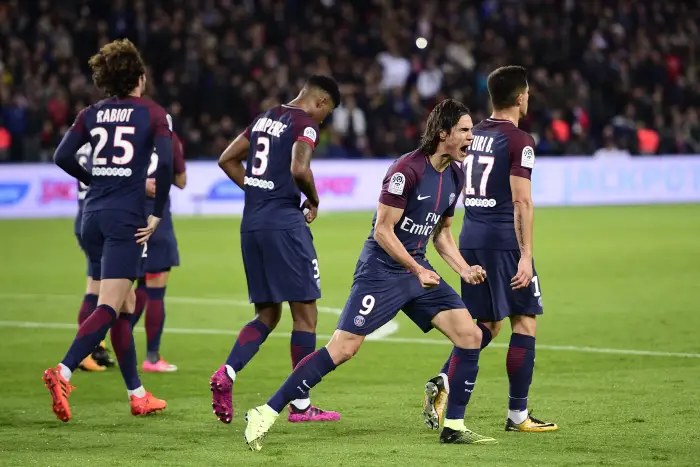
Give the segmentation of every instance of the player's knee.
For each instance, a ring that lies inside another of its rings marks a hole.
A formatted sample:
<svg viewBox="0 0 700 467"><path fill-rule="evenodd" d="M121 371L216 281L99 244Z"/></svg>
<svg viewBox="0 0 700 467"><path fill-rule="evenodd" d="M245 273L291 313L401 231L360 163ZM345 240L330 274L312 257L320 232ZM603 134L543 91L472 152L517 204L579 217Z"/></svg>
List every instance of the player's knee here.
<svg viewBox="0 0 700 467"><path fill-rule="evenodd" d="M315 300L308 302L292 302L290 306L292 314L293 324L293 329L296 331L315 332L316 330L318 313Z"/></svg>
<svg viewBox="0 0 700 467"><path fill-rule="evenodd" d="M453 333L453 344L458 347L463 348L479 348L482 340L482 331L476 324L470 321L470 322L456 328Z"/></svg>
<svg viewBox="0 0 700 467"><path fill-rule="evenodd" d="M256 305L256 319L260 321L266 325L270 330L274 330L279 322L281 317L281 306L277 304L269 306L261 305Z"/></svg>
<svg viewBox="0 0 700 467"><path fill-rule="evenodd" d="M502 321L479 321L478 323L488 328L491 333L492 338L494 338L500 334L502 327Z"/></svg>
<svg viewBox="0 0 700 467"><path fill-rule="evenodd" d="M518 315L511 317L511 328L514 333L522 334L530 336L535 336L536 334L537 323L535 315Z"/></svg>
<svg viewBox="0 0 700 467"><path fill-rule="evenodd" d="M343 336L337 330L326 347L334 363L338 365L349 360L357 354L364 339L358 336L347 337L347 335Z"/></svg>

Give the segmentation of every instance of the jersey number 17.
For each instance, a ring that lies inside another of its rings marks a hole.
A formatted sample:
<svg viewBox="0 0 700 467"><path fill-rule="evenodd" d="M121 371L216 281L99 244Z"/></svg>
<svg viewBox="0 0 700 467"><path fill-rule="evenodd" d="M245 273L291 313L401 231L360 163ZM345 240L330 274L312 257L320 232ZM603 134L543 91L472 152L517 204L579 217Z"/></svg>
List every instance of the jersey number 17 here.
<svg viewBox="0 0 700 467"><path fill-rule="evenodd" d="M479 186L479 196L483 197L487 196L487 188L488 180L492 171L495 160L493 156L487 156L479 155L476 163L480 165L484 165ZM472 180L474 173L474 165L476 156L472 154L468 154L464 161L465 181L464 192L465 196L473 196L476 194L474 186L474 181Z"/></svg>

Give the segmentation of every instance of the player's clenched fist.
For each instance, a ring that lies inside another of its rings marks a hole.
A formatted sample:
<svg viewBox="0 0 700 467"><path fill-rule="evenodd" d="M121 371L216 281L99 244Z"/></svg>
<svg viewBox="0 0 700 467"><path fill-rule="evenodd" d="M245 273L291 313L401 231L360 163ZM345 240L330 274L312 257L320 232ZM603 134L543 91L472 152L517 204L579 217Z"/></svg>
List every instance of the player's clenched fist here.
<svg viewBox="0 0 700 467"><path fill-rule="evenodd" d="M302 207L302 211L305 217L306 222L310 224L315 220L318 214L318 206L312 204L308 199L303 202Z"/></svg>
<svg viewBox="0 0 700 467"><path fill-rule="evenodd" d="M467 267L461 274L462 279L469 284L474 285L482 283L486 280L486 273L484 269L478 265Z"/></svg>
<svg viewBox="0 0 700 467"><path fill-rule="evenodd" d="M440 282L440 276L435 272L431 270L425 268L421 268L416 274L423 288L428 289L437 286Z"/></svg>

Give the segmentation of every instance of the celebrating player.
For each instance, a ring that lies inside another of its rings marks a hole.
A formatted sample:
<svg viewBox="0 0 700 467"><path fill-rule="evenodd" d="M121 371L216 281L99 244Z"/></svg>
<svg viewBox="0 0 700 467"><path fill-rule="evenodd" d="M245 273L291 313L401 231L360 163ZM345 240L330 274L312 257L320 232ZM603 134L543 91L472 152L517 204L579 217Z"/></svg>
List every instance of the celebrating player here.
<svg viewBox="0 0 700 467"><path fill-rule="evenodd" d="M316 345L317 301L320 297L320 272L310 229L306 224L316 219L319 201L310 164L313 151L318 141L319 125L339 103L340 93L336 82L329 77L314 75L309 78L298 96L288 104L274 107L258 116L244 132L236 138L222 154L218 163L229 178L245 191L245 202L241 228L241 247L250 300L254 304L256 315L241 331L225 364L212 375L210 384L213 395L213 410L220 422L230 423L233 415L232 386L238 374L253 357L280 319L283 302L289 302L293 320L291 339L291 358L293 367L314 352ZM311 404L307 393L300 398L290 400L288 421L295 422L339 420L340 414L321 410ZM307 196L302 206L300 192ZM246 168L241 162L247 159Z"/></svg>
<svg viewBox="0 0 700 467"><path fill-rule="evenodd" d="M467 444L492 444L497 440L476 434L465 427L464 420L465 409L475 385L482 335L456 292L440 278L425 258L426 245L431 235L437 252L465 281L477 284L486 278L481 267L468 265L459 253L450 229L457 199L463 184L463 175L456 161L463 161L472 138L472 122L466 107L457 101L448 99L437 105L430 114L420 150L404 155L392 164L385 177L370 234L359 257L350 294L334 334L328 344L301 361L286 381L266 404L248 411L245 440L251 450L260 450L267 433L286 404L294 398L303 397L327 374L356 354L366 336L392 319L402 309L425 333L435 326L454 343L449 370L454 390L449 395L445 425L440 435L440 443Z"/></svg>
<svg viewBox="0 0 700 467"><path fill-rule="evenodd" d="M87 264L87 279L86 292L83 299L78 316L78 321L79 327L87 319L97 306L97 302L99 291L99 280L93 280L91 273L90 262L83 244L80 233L84 203L85 198L88 187L80 181L77 182L78 206L78 210L74 224L74 232L79 245L86 256ZM79 366L82 370L89 371L103 371L114 365L114 361L111 357L103 340L96 349L81 362ZM77 151L76 156L83 169L89 171L90 168L89 161L92 151L90 143L86 143Z"/></svg>
<svg viewBox="0 0 700 467"><path fill-rule="evenodd" d="M149 240L148 245L148 252L145 262L146 277L140 278L135 292L136 297L133 323L134 327L146 309L145 325L147 340L147 355L142 364L142 371L147 372L173 372L177 370L177 366L169 363L160 355L160 343L164 327L165 315L164 301L170 269L179 265L179 255L170 206L169 197L163 212L163 217L158 227ZM173 134L173 184L183 190L186 183L186 170L181 141ZM155 178L147 178L147 212L153 212L155 188ZM159 170L163 170L157 152L153 152L148 170L148 176L152 177Z"/></svg>
<svg viewBox="0 0 700 467"><path fill-rule="evenodd" d="M520 118L527 114L529 93L526 70L518 66L506 66L492 72L487 82L494 114L474 127L474 138L463 166L466 178L464 192L465 216L460 238L460 253L469 264L480 265L488 274L488 279L480 285L462 281L462 299L477 320L483 336L481 348L485 347L501 331L502 322L506 317L510 318L512 332L506 363L510 387L506 431L539 432L558 430L556 424L539 420L529 414L527 406L528 394L534 369L536 316L542 314L541 285L535 271L533 257L533 228L534 210L531 195L531 175L535 161L533 137L517 127ZM425 422L436 430L443 415L446 399L451 396L448 359L439 375L425 385L424 410Z"/></svg>
<svg viewBox="0 0 700 467"><path fill-rule="evenodd" d="M57 148L54 158L57 165L90 188L86 194L81 231L81 238L89 259L92 277L100 282L97 307L81 325L69 350L59 365L44 372L43 379L52 397L52 407L57 418L67 423L71 417L68 396L74 388L69 381L78 364L97 347L111 327L111 339L127 389L133 415L141 415L164 409L167 404L145 391L138 376L135 348L131 325L135 297L131 288L133 280L142 275L142 259L147 253L147 241L160 222L171 185L172 169L164 169L157 174L154 214L145 219L145 184L149 162L154 146L164 167L170 167L172 160L172 126L169 117L161 107L142 97L146 83L145 66L135 46L129 40L117 40L106 45L89 61L95 85L110 97L81 111ZM76 151L88 141L93 147L91 172L84 171L75 157Z"/></svg>

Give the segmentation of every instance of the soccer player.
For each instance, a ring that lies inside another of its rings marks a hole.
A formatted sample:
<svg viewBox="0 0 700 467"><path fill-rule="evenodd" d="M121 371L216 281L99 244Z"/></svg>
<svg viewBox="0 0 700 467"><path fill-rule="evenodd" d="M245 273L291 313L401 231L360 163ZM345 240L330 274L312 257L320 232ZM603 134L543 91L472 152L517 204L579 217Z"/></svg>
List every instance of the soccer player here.
<svg viewBox="0 0 700 467"><path fill-rule="evenodd" d="M137 281L135 308L133 324L135 326L145 309L146 313L145 324L147 340L147 355L142 364L142 371L147 372L172 372L177 371L177 366L169 363L160 355L160 344L164 327L165 315L164 299L170 270L179 265L179 255L170 206L169 197L160 224L149 240L148 245L148 254L145 260L145 276ZM184 189L186 185L186 170L181 141L173 133L173 184L180 189ZM149 213L154 210L155 178L147 178L147 209ZM153 177L158 170L163 170L158 154L153 152L148 170L148 176Z"/></svg>
<svg viewBox="0 0 700 467"><path fill-rule="evenodd" d="M463 166L465 173L464 199L465 213L460 239L460 253L469 264L480 265L488 274L488 279L480 285L462 281L462 299L477 320L483 336L482 349L500 332L503 320L509 317L512 331L506 362L510 388L506 431L533 432L553 431L559 429L555 423L541 421L531 416L527 409L528 394L534 369L535 351L536 316L542 314L541 285L534 267L533 254L533 226L534 212L531 194L531 174L535 164L534 141L530 135L518 128L519 119L527 114L529 92L526 69L518 66L506 66L491 72L487 82L493 110L492 116L475 126L473 140ZM452 380L449 376L449 360L438 375L425 385L424 408L425 423L436 430L444 413L445 402L451 395Z"/></svg>
<svg viewBox="0 0 700 467"><path fill-rule="evenodd" d="M247 411L245 440L251 450L259 451L266 435L284 406L293 398L304 397L327 374L356 354L366 336L392 319L402 309L425 333L435 326L454 343L449 370L454 389L449 396L445 426L440 435L440 443L465 444L494 444L497 440L474 433L464 426L464 413L476 381L481 333L455 291L439 277L425 257L426 245L432 234L437 253L468 283L480 283L486 278L480 266L469 266L459 253L450 228L457 198L463 184L463 175L457 163L463 161L472 138L472 122L467 109L462 103L449 99L437 105L430 114L420 149L399 158L386 173L370 234L359 257L350 294L334 334L327 345L302 360L278 391L266 404Z"/></svg>
<svg viewBox="0 0 700 467"><path fill-rule="evenodd" d="M89 60L95 85L110 97L81 111L54 154L55 163L69 174L90 187L86 195L81 230L81 238L89 259L93 280L100 280L97 307L81 325L73 342L63 360L57 366L44 371L43 380L52 397L52 408L58 419L67 423L71 417L68 396L74 388L70 383L71 376L80 362L96 348L111 328L111 339L127 389L132 415L141 415L164 409L167 403L144 390L138 375L135 349L131 323L135 298L131 287L134 279L142 275L142 259L147 253L147 241L160 222L171 185L172 170L162 170L158 174L153 215L145 217L145 184L150 157L155 147L163 166L170 166L172 159L172 127L170 118L161 107L142 97L146 83L145 66L135 46L127 39L110 42ZM84 171L74 156L77 150L88 141L93 147L91 172Z"/></svg>
<svg viewBox="0 0 700 467"><path fill-rule="evenodd" d="M78 206L78 210L74 224L74 232L81 250L85 253L87 262L87 279L86 292L83 299L78 316L78 321L79 327L87 319L97 306L97 300L99 292L99 282L92 279L89 260L81 238L80 231L82 220L83 207L86 194L88 187L80 181L77 182ZM104 371L108 367L114 366L114 361L111 357L108 350L102 341L92 354L87 356L79 365L82 370L89 371ZM84 169L89 171L89 159L91 155L92 149L88 142L77 151L76 156L79 163Z"/></svg>
<svg viewBox="0 0 700 467"><path fill-rule="evenodd" d="M246 192L241 228L241 247L250 301L255 307L256 317L242 329L225 364L212 375L210 384L213 395L213 411L221 422L230 423L233 415L232 386L238 374L253 357L280 320L283 302L289 303L293 320L290 348L293 367L314 352L316 345L317 301L320 297L320 274L311 232L307 224L316 219L319 202L310 163L319 135L319 125L340 102L339 85L330 77L315 75L309 78L297 97L288 104L276 106L257 116L248 128L231 143L221 156L219 164L228 177ZM338 413L320 410L312 404L306 394L289 402L289 422L336 421L341 417ZM301 192L307 197L301 204ZM246 167L241 163L247 159Z"/></svg>

